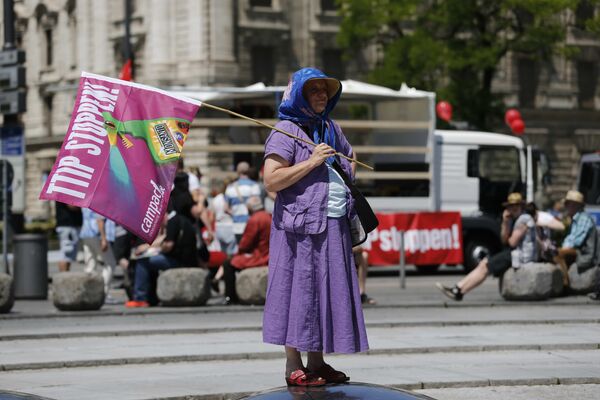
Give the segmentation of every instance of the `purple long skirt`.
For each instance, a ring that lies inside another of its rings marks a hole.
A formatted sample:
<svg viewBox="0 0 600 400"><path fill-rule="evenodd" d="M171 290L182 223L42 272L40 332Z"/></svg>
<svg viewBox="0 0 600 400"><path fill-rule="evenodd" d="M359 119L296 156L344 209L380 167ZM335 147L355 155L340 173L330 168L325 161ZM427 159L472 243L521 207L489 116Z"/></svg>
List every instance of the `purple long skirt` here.
<svg viewBox="0 0 600 400"><path fill-rule="evenodd" d="M263 341L267 343L290 346L300 351L334 353L354 353L368 350L368 343L361 304L356 270L353 257L348 221L344 218L328 218L327 228L323 233L316 235L306 235L296 234L273 228L271 232L268 288L263 320Z"/></svg>

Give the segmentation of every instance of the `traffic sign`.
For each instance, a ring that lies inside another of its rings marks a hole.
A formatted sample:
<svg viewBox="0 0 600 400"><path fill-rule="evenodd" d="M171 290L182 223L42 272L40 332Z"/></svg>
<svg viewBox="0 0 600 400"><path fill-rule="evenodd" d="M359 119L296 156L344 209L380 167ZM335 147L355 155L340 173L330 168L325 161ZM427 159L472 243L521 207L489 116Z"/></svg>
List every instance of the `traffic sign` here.
<svg viewBox="0 0 600 400"><path fill-rule="evenodd" d="M20 156L24 154L24 142L23 127L19 126L4 126L0 128L0 140L1 144L0 148L2 156Z"/></svg>
<svg viewBox="0 0 600 400"><path fill-rule="evenodd" d="M21 88L25 87L25 67L20 65L14 65L8 66L0 67L0 90L9 90Z"/></svg>
<svg viewBox="0 0 600 400"><path fill-rule="evenodd" d="M17 90L4 91L0 92L0 114L15 114L22 113L26 111L26 102L25 91L17 89Z"/></svg>
<svg viewBox="0 0 600 400"><path fill-rule="evenodd" d="M25 62L25 51L16 49L10 49L8 50L4 50L0 51L0 65L8 65L21 64Z"/></svg>
<svg viewBox="0 0 600 400"><path fill-rule="evenodd" d="M25 143L23 127L18 125L0 126L0 151L2 156L2 160L7 160L10 166L8 171L10 175L9 184L9 205L14 213L20 213L24 211L25 207ZM1 177L0 175L0 189L1 187Z"/></svg>

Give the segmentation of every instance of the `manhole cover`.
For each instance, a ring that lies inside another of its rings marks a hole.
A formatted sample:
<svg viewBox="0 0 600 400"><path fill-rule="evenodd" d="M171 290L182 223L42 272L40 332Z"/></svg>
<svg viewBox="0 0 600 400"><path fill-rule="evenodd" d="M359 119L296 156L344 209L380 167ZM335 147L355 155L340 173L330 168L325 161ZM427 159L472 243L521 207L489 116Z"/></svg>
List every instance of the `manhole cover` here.
<svg viewBox="0 0 600 400"><path fill-rule="evenodd" d="M283 387L245 397L244 400L345 400L371 400L375 399L380 400L435 400L430 397L420 394L412 393L408 391L370 384L360 383L347 383L349 384L331 385L327 385L320 387Z"/></svg>

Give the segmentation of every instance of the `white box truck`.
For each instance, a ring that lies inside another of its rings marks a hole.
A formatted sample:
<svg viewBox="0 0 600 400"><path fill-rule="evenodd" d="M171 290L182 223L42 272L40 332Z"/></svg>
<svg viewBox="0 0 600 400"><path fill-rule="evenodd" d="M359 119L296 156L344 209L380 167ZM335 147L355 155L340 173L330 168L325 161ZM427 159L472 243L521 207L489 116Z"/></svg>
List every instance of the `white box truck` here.
<svg viewBox="0 0 600 400"><path fill-rule="evenodd" d="M501 249L500 232L501 205L511 192L522 192L527 200L541 202L544 195L544 187L549 175L548 163L545 155L518 137L498 133L458 130L434 130L431 146L429 195L425 197L369 197L369 201L377 211L387 212L402 211L459 211L462 217L464 266L467 271L475 267L480 259ZM434 269L435 265L424 268Z"/></svg>

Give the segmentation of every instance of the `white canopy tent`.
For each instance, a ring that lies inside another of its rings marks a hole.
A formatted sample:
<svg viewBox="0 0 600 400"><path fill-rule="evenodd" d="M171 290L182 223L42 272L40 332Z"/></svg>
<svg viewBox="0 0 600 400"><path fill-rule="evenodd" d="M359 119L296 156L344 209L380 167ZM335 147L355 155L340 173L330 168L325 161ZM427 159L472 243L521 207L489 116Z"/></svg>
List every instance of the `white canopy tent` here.
<svg viewBox="0 0 600 400"><path fill-rule="evenodd" d="M286 88L285 86L267 86L260 82L244 87L173 87L166 89L175 94L206 102L215 101L267 98L273 96L282 94ZM435 93L415 89L403 84L399 90L395 90L385 87L353 80L342 80L342 96L344 100L381 100L399 98L413 99L422 98L435 98Z"/></svg>
<svg viewBox="0 0 600 400"><path fill-rule="evenodd" d="M406 164L428 164L431 156L430 147L435 127L435 93L413 89L404 84L397 90L353 80L343 80L342 85L342 94L340 104L356 103L368 105L370 110L368 119L335 119L347 135L359 135L363 138L352 144L360 159L368 164L376 167L376 171L358 169L357 178L362 183L373 183L383 188L388 180L392 186L399 180L421 181L430 179L430 170L403 169ZM257 127L253 122L212 113L211 117L195 118L191 128L220 129L221 140L212 143L194 143L186 144L186 154L221 154L225 156L238 152L263 153L264 143L257 139L250 141L251 134L245 128ZM165 88L171 93L228 108L222 104L237 101L260 102L271 102L276 110L287 86L267 86L262 83L257 83L246 87L175 87ZM260 119L265 123L275 126L277 119ZM218 173L210 171L209 174L219 178ZM230 141L222 140L225 135Z"/></svg>

